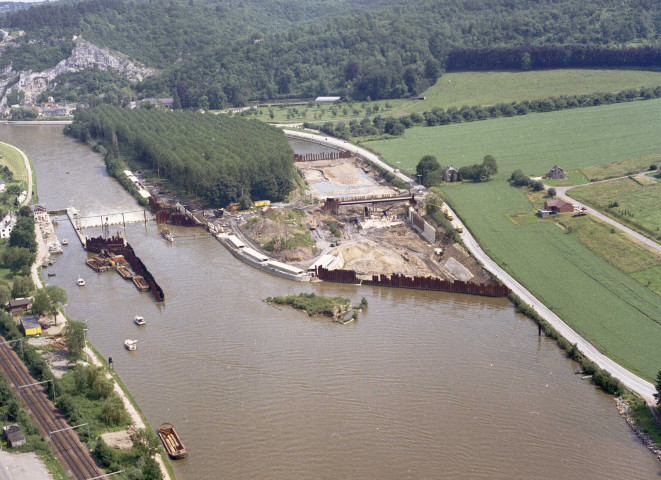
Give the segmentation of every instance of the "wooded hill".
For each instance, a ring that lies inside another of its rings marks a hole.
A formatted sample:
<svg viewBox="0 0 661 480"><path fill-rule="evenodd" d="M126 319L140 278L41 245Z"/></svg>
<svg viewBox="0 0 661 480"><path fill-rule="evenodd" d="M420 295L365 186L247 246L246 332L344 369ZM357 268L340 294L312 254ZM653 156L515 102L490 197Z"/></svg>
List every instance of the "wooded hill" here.
<svg viewBox="0 0 661 480"><path fill-rule="evenodd" d="M661 29L661 3L656 0L416 0L403 3L399 0L175 0L168 1L92 0L35 6L6 16L3 25L27 31L11 58L25 66L54 64L64 56L62 47L75 33L98 45L127 54L130 58L161 71L137 85L134 90L140 97L175 96L177 106L217 109L229 102L239 106L250 100L305 98L333 94L360 100L404 97L422 92L441 75L449 51L458 48L480 49L515 46L582 45L591 46L656 45ZM109 95L108 103L122 102L122 95ZM58 94L65 97L70 94L60 87ZM72 84L77 96L83 89ZM36 44L45 47L37 54ZM4 55L0 66L10 58Z"/></svg>
<svg viewBox="0 0 661 480"><path fill-rule="evenodd" d="M65 128L65 133L84 141L99 141L106 148L106 164L111 175L119 176L123 169L120 159L127 161L135 168L151 168L177 188L202 198L212 207L223 207L245 195L255 200L268 199L281 202L292 189L293 152L282 131L259 121L223 115L202 114L188 111L172 111L142 108L134 110L103 105L92 109L76 112L74 122Z"/></svg>

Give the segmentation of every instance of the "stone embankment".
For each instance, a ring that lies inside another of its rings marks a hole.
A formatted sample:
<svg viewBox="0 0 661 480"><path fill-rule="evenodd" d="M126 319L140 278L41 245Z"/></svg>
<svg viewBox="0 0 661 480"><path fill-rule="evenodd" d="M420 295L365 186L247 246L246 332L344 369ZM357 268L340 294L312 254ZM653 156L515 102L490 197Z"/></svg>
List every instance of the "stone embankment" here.
<svg viewBox="0 0 661 480"><path fill-rule="evenodd" d="M625 420L633 431L653 454L661 461L661 448L655 444L651 436L644 432L641 428L635 421L633 418L631 409L627 401L620 397L616 397L615 401L617 409L620 414Z"/></svg>

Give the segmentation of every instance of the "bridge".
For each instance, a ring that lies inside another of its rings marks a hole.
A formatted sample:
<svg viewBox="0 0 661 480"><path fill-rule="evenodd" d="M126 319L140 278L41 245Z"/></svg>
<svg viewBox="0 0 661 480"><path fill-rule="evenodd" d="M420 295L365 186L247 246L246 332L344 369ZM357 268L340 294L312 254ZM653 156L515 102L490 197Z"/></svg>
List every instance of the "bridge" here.
<svg viewBox="0 0 661 480"><path fill-rule="evenodd" d="M88 228L102 227L105 229L112 225L121 225L125 228L128 223L146 223L155 218L152 214L146 210L139 210L123 212L118 212L94 215L81 216L75 208L71 207L64 210L78 236L82 244L85 245L85 237L82 232L83 229Z"/></svg>

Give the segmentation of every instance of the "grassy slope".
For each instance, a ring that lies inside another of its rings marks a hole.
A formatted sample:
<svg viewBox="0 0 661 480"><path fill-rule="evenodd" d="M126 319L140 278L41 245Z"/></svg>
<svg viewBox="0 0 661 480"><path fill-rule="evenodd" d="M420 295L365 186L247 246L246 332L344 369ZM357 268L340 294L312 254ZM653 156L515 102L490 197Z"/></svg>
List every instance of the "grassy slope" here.
<svg viewBox="0 0 661 480"><path fill-rule="evenodd" d="M522 192L509 186L506 181L511 171L520 168L529 173L541 174L557 163L567 170L621 159L646 155L661 151L661 137L657 120L661 114L661 100L525 116L449 126L409 130L402 139L373 143L369 146L381 151L387 161L411 171L424 154L435 154L441 163L460 166L477 162L487 153L496 156L501 173L487 184L446 186L445 190L471 230L489 253L569 324L612 358L652 381L661 363L661 326L657 323L661 318L661 298L549 222L534 222L519 226L508 217L530 211L533 206Z"/></svg>
<svg viewBox="0 0 661 480"><path fill-rule="evenodd" d="M258 119L280 123L300 121L332 121L341 119L362 118L366 115L363 105L368 106L378 105L380 116L397 116L414 112L421 113L436 107L460 107L464 105L488 105L525 100L543 99L552 96L587 94L597 92L613 92L627 89L661 85L661 72L638 70L609 70L562 69L558 70L521 72L477 72L449 73L442 76L436 84L423 93L425 101L417 101L401 99L373 102L357 102L351 108L341 103L337 108L337 116L332 115L330 105L308 107L304 105L296 106L299 114L287 119L288 108L273 107L274 118L270 119L268 108L258 109ZM347 115L343 114L344 107L348 108ZM358 114L353 114L353 109L359 110ZM304 119L300 112L306 112ZM386 103L391 107L386 109ZM323 116L318 116L323 111Z"/></svg>

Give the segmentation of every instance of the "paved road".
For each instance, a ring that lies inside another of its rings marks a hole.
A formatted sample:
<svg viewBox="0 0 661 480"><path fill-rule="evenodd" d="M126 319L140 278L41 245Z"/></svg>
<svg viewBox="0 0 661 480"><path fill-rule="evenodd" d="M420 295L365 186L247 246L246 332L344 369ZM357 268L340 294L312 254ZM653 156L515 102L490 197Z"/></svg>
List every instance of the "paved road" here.
<svg viewBox="0 0 661 480"><path fill-rule="evenodd" d="M620 223L604 214L574 199L567 194L567 191L573 188L602 182L593 182L588 184L565 187L555 187L556 191L556 196L567 202L578 206L590 214L628 234L630 236L637 241L661 252L661 244L660 244ZM616 179L611 179L606 181L618 180ZM623 179L628 177L619 177ZM547 189L550 187L544 185Z"/></svg>

